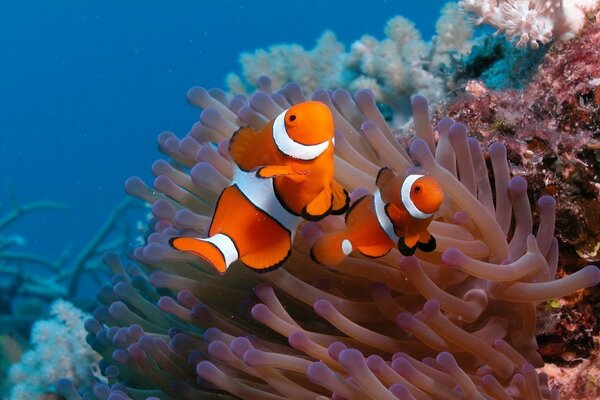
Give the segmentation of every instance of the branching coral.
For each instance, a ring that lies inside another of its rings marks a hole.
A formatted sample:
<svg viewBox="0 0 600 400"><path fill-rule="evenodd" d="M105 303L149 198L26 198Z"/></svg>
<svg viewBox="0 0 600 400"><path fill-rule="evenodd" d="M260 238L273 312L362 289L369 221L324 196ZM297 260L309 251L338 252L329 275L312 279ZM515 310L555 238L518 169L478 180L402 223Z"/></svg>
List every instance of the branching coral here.
<svg viewBox="0 0 600 400"><path fill-rule="evenodd" d="M443 65L450 65L453 59L470 51L472 30L459 12L455 3L449 3L442 9L442 13L436 24L436 35L431 43L426 43L413 23L400 15L390 19L385 28L386 39L380 40L368 34L351 44L350 52L344 52L344 45L338 41L332 32L325 32L312 50L306 50L298 45L275 45L266 50L260 49L253 53L243 53L240 59L244 79L232 73L228 77L228 87L234 93L246 93L248 87L253 87L262 75L269 75L275 87L281 87L290 82L297 82L309 93L319 88L328 89L345 88L351 91L367 88L372 90L377 100L386 104L392 111L394 117L403 123L409 115L409 97L418 93L432 100L437 100L450 89L453 83L447 74L443 74Z"/></svg>
<svg viewBox="0 0 600 400"><path fill-rule="evenodd" d="M26 252L13 250L13 246L25 241L19 235L5 236L0 235L0 331L10 329L19 331L23 336L27 336L29 328L36 318L40 317L46 304L59 298L66 297L75 298L83 276L100 281L106 276L100 255L107 251L125 251L132 241L132 232L128 229L129 225L123 217L125 213L133 208L131 199L124 199L113 211L105 223L83 249L73 257L69 249L65 250L57 260L49 260L43 257ZM62 204L46 201L21 204L12 199L13 209L0 218L0 231L28 213L43 209L66 208ZM15 307L15 299L19 300L20 307Z"/></svg>
<svg viewBox="0 0 600 400"><path fill-rule="evenodd" d="M172 250L167 239L182 234L205 235L216 198L232 177L226 141L242 124L258 128L282 110L305 99L300 87L292 83L279 92L258 92L248 99L238 96L229 99L222 91L194 88L187 94L191 103L203 109L200 119L183 140L168 132L159 135L159 147L171 160L154 163L154 189L134 177L126 183L127 192L150 203L157 223L147 245L132 254L138 263L126 267L115 254L105 257L115 276L99 293L100 306L86 325L89 343L104 357L103 372L113 386L96 385L91 398L106 399L112 393L116 398L241 399L463 399L559 398L557 389L548 387L547 376L534 370L543 364L535 340L536 304L600 282L600 271L591 265L555 281L559 245L553 236L555 203L548 195L538 199L539 228L534 232L525 179L509 175L505 146L497 142L484 152L476 140L466 136L466 127L444 117L434 130L430 123L427 102L421 96L412 99L416 136L408 150L400 144L376 107L374 95L366 89L353 96L344 90L315 92L312 97L329 105L336 122L336 179L356 196L372 189L379 166L387 165L400 174L419 169L436 178L444 188L446 201L429 228L438 241L437 251L404 258L395 250L379 260L352 256L333 268L315 265L308 255L310 243L323 231L330 231L344 223L340 216L301 225L290 261L276 271L259 275L235 263L224 277L217 276L198 258ZM67 380L58 383L59 390L68 400L82 398ZM262 78L262 87L269 88L271 82ZM489 152L490 172L484 157Z"/></svg>
<svg viewBox="0 0 600 400"><path fill-rule="evenodd" d="M584 25L586 18L586 13L596 8L600 3L596 0L460 0L459 4L462 9L475 15L475 24L485 23L497 29L497 33L503 33L509 41L517 39L515 46L538 48L540 44L546 44L555 38L561 40L569 39L575 36Z"/></svg>

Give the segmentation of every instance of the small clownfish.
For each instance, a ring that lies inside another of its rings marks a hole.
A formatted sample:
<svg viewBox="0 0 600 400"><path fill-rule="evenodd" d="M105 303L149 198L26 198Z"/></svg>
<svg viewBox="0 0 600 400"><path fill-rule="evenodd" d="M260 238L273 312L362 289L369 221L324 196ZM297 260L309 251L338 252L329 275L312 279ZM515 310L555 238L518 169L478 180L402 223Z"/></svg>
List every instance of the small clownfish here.
<svg viewBox="0 0 600 400"><path fill-rule="evenodd" d="M344 214L348 208L349 196L345 189L334 180L334 124L331 112L325 104L315 101L307 101L293 106L280 114L259 132L249 127L240 128L230 139L229 152L234 163L233 183L222 191L209 230L209 238L174 237L170 241L171 246L178 250L197 255L212 264L220 274L224 274L230 264L238 259L252 269L262 272L270 271L282 265L290 255L295 231L301 219L318 220L330 214Z"/></svg>
<svg viewBox="0 0 600 400"><path fill-rule="evenodd" d="M355 249L366 256L375 258L384 256L397 244L399 251L405 256L413 255L417 248L426 252L432 252L436 246L436 240L427 230L435 212L439 209L444 197L443 190L433 177L415 174L408 175L405 179L395 175L391 169L385 167L379 171L376 181L377 189L374 194L361 197L353 204L346 215L346 229L323 234L311 247L311 258L322 265L334 265L340 262Z"/></svg>

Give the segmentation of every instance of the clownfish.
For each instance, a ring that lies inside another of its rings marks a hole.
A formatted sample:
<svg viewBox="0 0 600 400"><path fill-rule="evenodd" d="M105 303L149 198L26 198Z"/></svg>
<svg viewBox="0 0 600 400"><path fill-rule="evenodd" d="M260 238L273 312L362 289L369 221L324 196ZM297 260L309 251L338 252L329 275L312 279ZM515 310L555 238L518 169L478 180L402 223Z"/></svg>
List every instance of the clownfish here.
<svg viewBox="0 0 600 400"><path fill-rule="evenodd" d="M175 237L170 240L171 246L178 250L196 255L208 261L221 274L225 273L230 264L238 259L252 269L262 272L270 271L282 265L290 255L295 231L301 219L319 220L330 214L344 214L348 208L349 196L345 189L334 180L334 124L331 112L325 104L315 101L307 101L293 106L281 113L258 132L249 127L244 127L235 132L229 142L229 152L234 164L234 173L231 185L224 189L218 200L207 238Z"/></svg>
<svg viewBox="0 0 600 400"><path fill-rule="evenodd" d="M397 244L399 251L405 256L413 255L417 248L426 252L432 252L436 246L435 238L426 230L433 219L434 214L440 207L444 196L443 191L439 184L433 177L416 174L409 175L404 178L396 175L387 166L379 171L376 181L377 190L372 194L361 197L353 203L346 215L346 228L325 234L315 241L311 248L311 258L322 265L334 265L340 262L355 249L366 256L375 258L384 256Z"/></svg>

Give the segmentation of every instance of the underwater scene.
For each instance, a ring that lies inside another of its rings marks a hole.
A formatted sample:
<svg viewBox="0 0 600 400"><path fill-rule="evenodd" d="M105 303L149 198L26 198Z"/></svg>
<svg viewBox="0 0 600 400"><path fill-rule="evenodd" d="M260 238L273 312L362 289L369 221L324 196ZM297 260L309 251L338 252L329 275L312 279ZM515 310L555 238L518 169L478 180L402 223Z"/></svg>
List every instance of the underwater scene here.
<svg viewBox="0 0 600 400"><path fill-rule="evenodd" d="M284 2L275 0L50 2L27 0L3 5L0 22L3 47L0 80L0 398L9 400L240 399L255 400L600 399L600 0L427 0L417 4L401 0Z"/></svg>

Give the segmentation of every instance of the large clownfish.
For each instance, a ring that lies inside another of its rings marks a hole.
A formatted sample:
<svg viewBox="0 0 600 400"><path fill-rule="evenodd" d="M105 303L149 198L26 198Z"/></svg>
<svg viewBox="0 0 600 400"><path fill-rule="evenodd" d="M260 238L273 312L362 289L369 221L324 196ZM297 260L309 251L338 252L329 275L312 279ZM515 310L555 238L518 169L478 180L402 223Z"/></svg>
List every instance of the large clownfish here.
<svg viewBox="0 0 600 400"><path fill-rule="evenodd" d="M334 124L331 112L325 104L315 101L307 101L293 106L280 114L259 132L244 126L231 137L229 144L229 152L235 164L232 184L221 193L209 230L209 238L174 237L170 241L171 246L178 250L197 255L212 264L223 275L231 263L239 259L250 268L264 273L282 265L290 255L294 234L301 218L319 220L330 214L344 214L348 207L349 197L343 187L334 181Z"/></svg>
<svg viewBox="0 0 600 400"><path fill-rule="evenodd" d="M364 196L355 202L346 215L346 227L341 230L324 234L311 246L311 257L322 265L334 265L340 262L355 249L369 257L383 257L397 244L399 251L406 256L413 255L417 248L426 252L432 252L436 246L435 238L426 230L443 200L443 190L433 177L415 174L408 175L405 179L396 175L388 168L383 168L379 171L376 181L377 189L374 194Z"/></svg>

